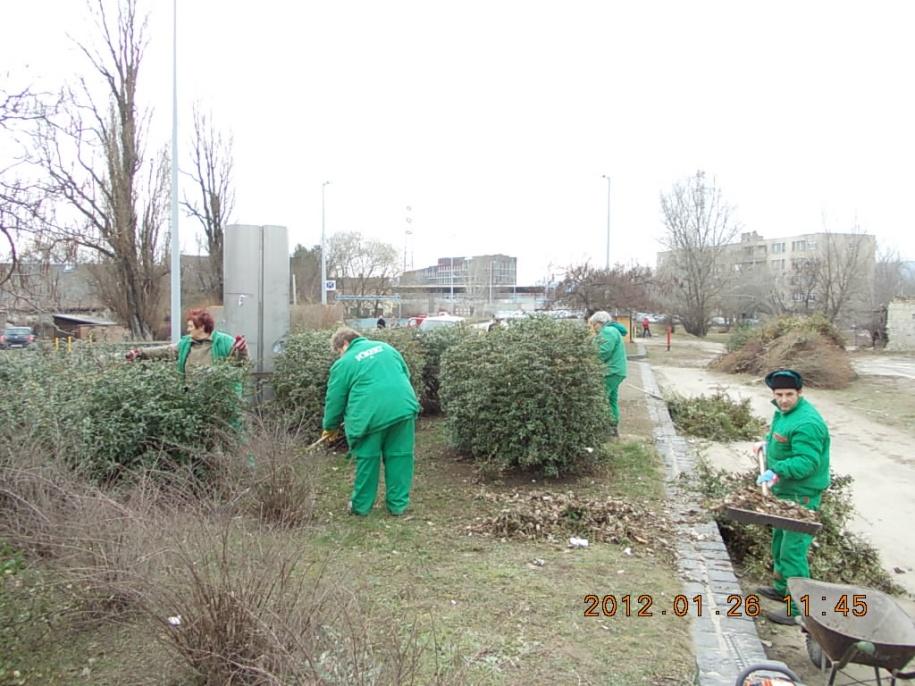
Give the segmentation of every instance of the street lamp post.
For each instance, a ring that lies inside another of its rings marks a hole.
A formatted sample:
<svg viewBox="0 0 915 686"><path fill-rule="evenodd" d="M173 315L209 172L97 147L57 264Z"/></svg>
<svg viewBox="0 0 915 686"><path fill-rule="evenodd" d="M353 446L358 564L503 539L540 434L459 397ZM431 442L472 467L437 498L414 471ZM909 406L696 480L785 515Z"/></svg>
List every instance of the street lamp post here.
<svg viewBox="0 0 915 686"><path fill-rule="evenodd" d="M607 175L603 175L601 176L607 180L607 227L606 250L606 256L605 267L609 272L610 266L610 224L611 190L611 178Z"/></svg>
<svg viewBox="0 0 915 686"><path fill-rule="evenodd" d="M177 64L177 0L173 0L173 58L172 127L170 173L170 212L171 234L171 277L170 281L171 289L170 299L171 319L171 338L173 343L177 343L180 338L183 327L181 307L180 242L178 220L178 147Z"/></svg>
<svg viewBox="0 0 915 686"><path fill-rule="evenodd" d="M326 254L325 231L325 188L330 182L325 180L322 184L322 213L321 236L321 301L322 305L327 305L327 294L326 283L327 279L326 268Z"/></svg>
<svg viewBox="0 0 915 686"><path fill-rule="evenodd" d="M450 258L450 292L451 310L451 314L454 315L455 308L454 299L454 264L453 249L451 250L452 254Z"/></svg>

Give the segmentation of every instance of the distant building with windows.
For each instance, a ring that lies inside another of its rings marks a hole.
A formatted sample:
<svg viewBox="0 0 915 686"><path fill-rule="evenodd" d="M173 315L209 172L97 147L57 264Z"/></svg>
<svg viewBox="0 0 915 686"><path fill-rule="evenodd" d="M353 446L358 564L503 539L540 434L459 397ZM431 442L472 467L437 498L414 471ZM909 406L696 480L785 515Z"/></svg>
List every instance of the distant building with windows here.
<svg viewBox="0 0 915 686"><path fill-rule="evenodd" d="M501 290L508 286L514 286L517 282L517 258L502 254L492 254L469 257L439 257L436 264L420 269L406 272L402 275L400 283L404 286L420 286L450 289L453 283L455 288L465 293L486 291L490 288Z"/></svg>
<svg viewBox="0 0 915 686"><path fill-rule="evenodd" d="M816 232L776 238L765 238L755 231L741 233L739 241L725 246L716 265L717 269L739 274L730 293L744 299L743 305L733 309L744 312L753 312L764 299L770 306L780 302L782 310L810 311L815 309L814 304L822 297L825 283L834 289L841 274L848 274L854 282L855 308L868 307L873 290L876 261L876 240L874 236L860 233ZM657 272L677 270L674 251L665 251L657 254ZM766 296L761 295L765 287Z"/></svg>

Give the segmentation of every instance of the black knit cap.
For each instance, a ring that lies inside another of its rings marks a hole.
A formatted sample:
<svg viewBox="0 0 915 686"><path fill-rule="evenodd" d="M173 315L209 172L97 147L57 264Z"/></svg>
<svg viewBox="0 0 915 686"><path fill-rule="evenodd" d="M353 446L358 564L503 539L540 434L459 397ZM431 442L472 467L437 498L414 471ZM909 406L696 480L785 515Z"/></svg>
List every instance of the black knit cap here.
<svg viewBox="0 0 915 686"><path fill-rule="evenodd" d="M798 372L788 369L779 369L769 373L765 378L765 382L769 388L773 390L782 389L792 389L801 390L803 386L803 381L801 376Z"/></svg>

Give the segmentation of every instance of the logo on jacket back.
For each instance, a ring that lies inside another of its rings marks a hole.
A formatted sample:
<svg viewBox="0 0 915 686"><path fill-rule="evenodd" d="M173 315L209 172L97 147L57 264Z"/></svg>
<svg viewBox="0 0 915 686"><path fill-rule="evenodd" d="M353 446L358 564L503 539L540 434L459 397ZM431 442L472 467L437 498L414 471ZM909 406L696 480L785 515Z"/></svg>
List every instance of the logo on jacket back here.
<svg viewBox="0 0 915 686"><path fill-rule="evenodd" d="M358 361L362 361L362 360L375 355L383 350L382 346L378 345L358 353L354 358Z"/></svg>

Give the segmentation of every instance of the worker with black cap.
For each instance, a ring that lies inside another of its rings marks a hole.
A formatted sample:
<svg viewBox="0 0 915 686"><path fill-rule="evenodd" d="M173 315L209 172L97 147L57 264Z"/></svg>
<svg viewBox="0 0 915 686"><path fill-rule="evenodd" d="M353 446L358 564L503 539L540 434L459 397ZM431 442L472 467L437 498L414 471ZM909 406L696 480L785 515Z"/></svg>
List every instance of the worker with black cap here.
<svg viewBox="0 0 915 686"><path fill-rule="evenodd" d="M775 396L772 402L776 408L765 444L767 469L756 481L770 486L774 495L784 500L792 501L812 510L819 508L823 492L830 484L829 452L830 438L827 425L815 407L802 396L803 379L798 372L788 369L778 369L768 374L764 380ZM772 541L773 585L757 589L759 594L784 603L779 611L766 611L765 616L775 623L793 625L799 612L798 606L792 601L790 614L785 599L788 595L787 579L791 577L811 578L807 558L813 535L774 528Z"/></svg>

